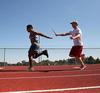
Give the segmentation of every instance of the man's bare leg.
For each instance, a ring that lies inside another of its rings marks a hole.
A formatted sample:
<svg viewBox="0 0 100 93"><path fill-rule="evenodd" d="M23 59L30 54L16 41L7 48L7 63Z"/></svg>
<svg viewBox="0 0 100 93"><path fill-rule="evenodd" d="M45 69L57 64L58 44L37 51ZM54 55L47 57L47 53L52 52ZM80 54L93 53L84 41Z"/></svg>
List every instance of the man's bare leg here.
<svg viewBox="0 0 100 93"><path fill-rule="evenodd" d="M42 55L44 55L48 58L49 57L48 52L49 51L45 50L40 53L35 52L33 56L34 59L35 57L35 59Z"/></svg>
<svg viewBox="0 0 100 93"><path fill-rule="evenodd" d="M28 56L29 60L29 65L28 70L31 71L32 71L32 56L30 55Z"/></svg>
<svg viewBox="0 0 100 93"><path fill-rule="evenodd" d="M80 69L81 67L81 70L84 70L86 67L86 65L85 65L83 60L82 57L78 57L75 59L79 60L79 61L81 65Z"/></svg>

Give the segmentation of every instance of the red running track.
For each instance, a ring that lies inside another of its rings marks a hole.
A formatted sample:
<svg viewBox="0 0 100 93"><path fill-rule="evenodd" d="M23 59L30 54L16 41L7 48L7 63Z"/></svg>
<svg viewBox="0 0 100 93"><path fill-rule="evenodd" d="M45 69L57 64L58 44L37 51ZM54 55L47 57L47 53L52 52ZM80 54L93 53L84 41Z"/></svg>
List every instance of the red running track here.
<svg viewBox="0 0 100 93"><path fill-rule="evenodd" d="M84 71L83 69L82 71L77 68L73 68L76 66L39 66L35 67L34 66L35 70L34 72L29 72L27 71L27 67L23 66L15 67L16 66L5 67L2 69L0 69L0 93L4 93L5 92L9 93L13 92L18 93L90 93L100 93L100 65L98 64L94 65L87 65L87 67Z"/></svg>

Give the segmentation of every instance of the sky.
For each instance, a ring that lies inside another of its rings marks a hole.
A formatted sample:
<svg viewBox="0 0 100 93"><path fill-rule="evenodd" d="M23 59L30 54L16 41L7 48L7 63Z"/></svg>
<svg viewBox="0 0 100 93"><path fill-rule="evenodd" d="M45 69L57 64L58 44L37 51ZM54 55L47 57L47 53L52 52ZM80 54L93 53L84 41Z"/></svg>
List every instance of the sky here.
<svg viewBox="0 0 100 93"><path fill-rule="evenodd" d="M72 28L70 24L71 21L76 20L77 20L81 29L83 33L83 37L84 47L87 48L100 48L100 42L99 44L100 38L100 18L99 20L100 14L100 0L0 0L0 48L29 48L30 44L28 33L26 31L26 26L27 24L31 24L33 25L35 30L49 36L53 37L53 39L51 40L41 37L40 40L40 44L42 48L70 48L73 44L72 40L69 39L69 37L55 37L51 29L52 27L56 32L60 33L64 33L72 30Z"/></svg>

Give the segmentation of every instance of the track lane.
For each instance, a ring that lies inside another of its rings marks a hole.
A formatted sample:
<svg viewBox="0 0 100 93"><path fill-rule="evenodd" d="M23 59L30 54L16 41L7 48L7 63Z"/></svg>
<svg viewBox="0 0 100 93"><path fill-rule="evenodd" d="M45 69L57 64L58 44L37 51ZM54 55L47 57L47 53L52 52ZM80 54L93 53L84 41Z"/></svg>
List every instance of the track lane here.
<svg viewBox="0 0 100 93"><path fill-rule="evenodd" d="M36 66L35 70L36 68L37 70L36 72L27 72L25 71L26 67L20 67L21 72L16 70L19 69L15 67L14 72L11 67L9 72L6 72L0 71L0 93L2 92L15 91L19 91L32 90L36 90L55 89L70 88L81 87L98 86L100 86L100 65L91 65L91 66L89 65L87 69L82 71L74 69L75 70L70 70L75 66L67 66L57 67L56 70L60 68L60 70L61 71L51 71L51 68L52 67L48 68L50 71L51 72L44 72L44 69L47 70L47 68L48 67L40 67L41 72L39 71L38 70ZM68 91L64 91L60 93L83 93L84 90L84 93L89 93L87 92L94 93L100 93L97 91L100 91L100 88L96 88L98 89L89 89L79 90L71 91L73 90ZM64 67L65 67L65 69L63 72L61 69ZM22 77L27 77L25 78L21 78ZM14 78L16 79L10 79L12 78ZM56 93L57 92L54 92L51 93ZM54 66L53 69L55 70ZM19 78L20 79L17 79L15 78ZM57 93L58 93L60 92L58 91ZM35 78L38 77L40 78ZM92 92L95 91L97 92ZM47 93L49 93L48 91ZM66 68L67 67L67 70Z"/></svg>

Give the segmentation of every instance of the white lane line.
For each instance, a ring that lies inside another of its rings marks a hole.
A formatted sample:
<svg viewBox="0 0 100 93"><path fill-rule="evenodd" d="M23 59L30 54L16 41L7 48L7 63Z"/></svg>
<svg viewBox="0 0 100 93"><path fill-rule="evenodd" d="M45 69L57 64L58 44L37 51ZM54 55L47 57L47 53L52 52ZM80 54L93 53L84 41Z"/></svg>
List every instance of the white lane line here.
<svg viewBox="0 0 100 93"><path fill-rule="evenodd" d="M5 68L0 67L0 71L1 70Z"/></svg>
<svg viewBox="0 0 100 93"><path fill-rule="evenodd" d="M16 69L16 72L11 71L13 72L2 72L1 70L0 74L9 74L7 73L13 74L17 74L15 73L19 74L23 74L26 73L24 74L29 73L27 74L36 73L34 74L38 73L43 73L42 72L44 73L44 71L48 71L48 70L40 70L40 72L38 70L31 72L26 71L22 72L18 71L18 73ZM71 71L67 70L58 71L54 70L54 71L53 70L49 70L49 73L50 72L73 72L73 71L76 72L80 72L78 71L82 72L86 72L95 71L100 71L100 69L97 69L93 70L81 70L83 71L79 70L74 70L72 71L71 69Z"/></svg>
<svg viewBox="0 0 100 93"><path fill-rule="evenodd" d="M42 90L38 90L24 91L16 91L12 92L14 91L8 92L0 92L1 93L35 93L39 92L37 93L46 92L56 92L69 91L81 90L92 89L96 89L100 88L100 86L90 86L88 87L82 87L70 88L56 89L52 89Z"/></svg>
<svg viewBox="0 0 100 93"><path fill-rule="evenodd" d="M81 77L94 76L100 76L100 74L87 74L79 75L81 74L77 75L66 75L54 76L42 76L38 77L40 76L35 77L37 76L33 77L17 77L5 78L0 78L0 80L12 80L25 79L39 79L43 78L41 79L46 78L59 78L72 77Z"/></svg>

